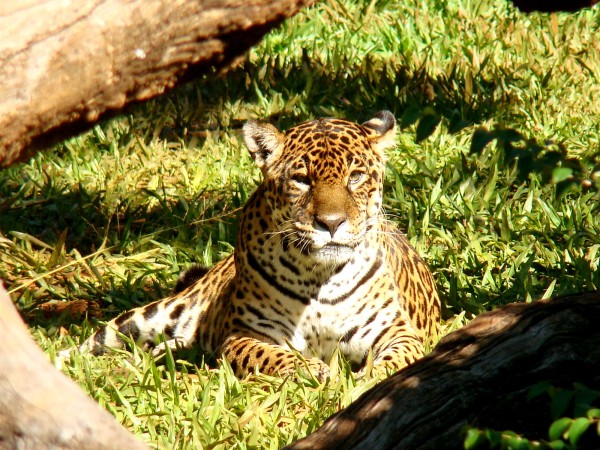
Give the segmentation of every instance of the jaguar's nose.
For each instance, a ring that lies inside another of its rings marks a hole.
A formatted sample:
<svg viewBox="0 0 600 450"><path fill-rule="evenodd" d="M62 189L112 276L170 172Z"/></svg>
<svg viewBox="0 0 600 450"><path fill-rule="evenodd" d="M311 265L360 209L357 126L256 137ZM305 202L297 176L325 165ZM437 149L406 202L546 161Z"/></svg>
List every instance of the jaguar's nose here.
<svg viewBox="0 0 600 450"><path fill-rule="evenodd" d="M321 214L316 216L314 220L314 228L321 231L329 231L330 235L333 237L339 226L346 222L347 218L346 213L339 213Z"/></svg>

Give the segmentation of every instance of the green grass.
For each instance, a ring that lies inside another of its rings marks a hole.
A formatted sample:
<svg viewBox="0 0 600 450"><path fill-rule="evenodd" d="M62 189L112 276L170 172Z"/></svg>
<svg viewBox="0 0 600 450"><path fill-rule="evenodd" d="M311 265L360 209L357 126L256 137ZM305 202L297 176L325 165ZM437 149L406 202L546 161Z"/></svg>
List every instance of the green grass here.
<svg viewBox="0 0 600 450"><path fill-rule="evenodd" d="M48 308L70 301L96 302L88 312L106 320L123 311L168 294L180 271L194 262L212 264L231 252L236 240L237 213L261 178L242 144L239 127L249 118L269 119L283 128L313 117L335 115L362 121L384 108L394 112L402 127L397 149L390 152L385 202L389 216L408 232L411 241L431 266L445 303L446 331L457 328L477 314L506 303L600 288L600 171L600 66L600 10L587 10L574 15L522 15L503 1L354 2L342 0L320 3L286 22L249 53L247 62L220 78L212 75L144 105L0 174L0 273L36 339L51 358L91 333L86 317L52 313ZM162 448L277 448L316 429L324 419L366 390L374 381L354 381L342 364L333 372L340 376L322 386L309 379L289 380L259 376L239 382L225 365L208 371L199 357L156 362L141 352L133 356L120 353L99 358L77 357L62 369L120 421L151 445ZM492 141L484 147L472 139L477 129ZM571 184L553 185L563 178Z"/></svg>

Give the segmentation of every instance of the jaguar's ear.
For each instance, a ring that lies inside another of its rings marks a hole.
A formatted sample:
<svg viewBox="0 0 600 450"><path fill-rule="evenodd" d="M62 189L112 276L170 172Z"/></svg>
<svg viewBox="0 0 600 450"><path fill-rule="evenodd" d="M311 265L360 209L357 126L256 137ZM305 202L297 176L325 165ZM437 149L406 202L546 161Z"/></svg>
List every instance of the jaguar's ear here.
<svg viewBox="0 0 600 450"><path fill-rule="evenodd" d="M246 123L243 128L243 132L245 143L253 158L260 169L265 173L269 164L276 159L281 153L283 148L284 136L277 128L272 125L267 123L263 123L251 120Z"/></svg>
<svg viewBox="0 0 600 450"><path fill-rule="evenodd" d="M395 139L396 135L396 120L394 116L391 112L385 110L377 113L375 117L364 123L361 125L367 133L367 137L375 149L379 151L383 154L385 150L396 145Z"/></svg>

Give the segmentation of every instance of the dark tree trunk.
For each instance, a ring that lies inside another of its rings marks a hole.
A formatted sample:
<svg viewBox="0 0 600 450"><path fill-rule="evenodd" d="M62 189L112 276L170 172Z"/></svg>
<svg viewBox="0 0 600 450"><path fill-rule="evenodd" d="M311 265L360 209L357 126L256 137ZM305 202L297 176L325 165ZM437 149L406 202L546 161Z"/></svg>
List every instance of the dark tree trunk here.
<svg viewBox="0 0 600 450"><path fill-rule="evenodd" d="M535 11L546 12L557 12L561 11L572 12L595 5L599 0L521 0L512 0L513 4L523 12L531 12Z"/></svg>
<svg viewBox="0 0 600 450"><path fill-rule="evenodd" d="M291 450L312 449L378 449L437 449L462 448L465 424L502 430L509 429L536 438L547 438L551 407L544 395L530 402L527 395L531 387L542 381L548 381L557 385L571 387L574 381L600 388L600 292L570 296L524 304L513 304L480 316L465 327L447 336L431 354L376 386L344 410L333 416L317 431L287 448Z"/></svg>
<svg viewBox="0 0 600 450"><path fill-rule="evenodd" d="M31 0L26 2L4 1L0 6L0 168L28 158L38 150L85 130L102 118L112 116L128 104L154 97L182 82L199 75L211 67L224 68L233 62L272 28L313 0L192 0L173 2L162 0L74 0L58 2Z"/></svg>

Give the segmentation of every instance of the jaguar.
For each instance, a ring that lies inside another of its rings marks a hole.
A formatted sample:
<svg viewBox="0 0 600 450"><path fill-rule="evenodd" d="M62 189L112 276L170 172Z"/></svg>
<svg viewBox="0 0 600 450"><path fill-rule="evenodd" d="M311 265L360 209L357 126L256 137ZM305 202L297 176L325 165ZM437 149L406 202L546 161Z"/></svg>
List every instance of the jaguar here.
<svg viewBox="0 0 600 450"><path fill-rule="evenodd" d="M102 354L107 349L124 347L127 337L158 356L168 347L173 350L196 346L227 361L238 377L255 371L284 376L306 368L323 381L330 373L328 362L337 350L345 356L354 370L364 373L367 367L381 371L397 370L422 357L427 344L439 331L441 303L431 272L404 235L383 213L382 194L386 161L385 151L395 145L396 121L391 111L381 111L365 123L360 124L336 118L323 118L303 123L282 132L269 123L250 121L243 126L243 140L263 176L263 180L241 212L238 240L233 253L210 269L196 268L185 274L172 295L122 314L99 329L79 347L81 351Z"/></svg>

